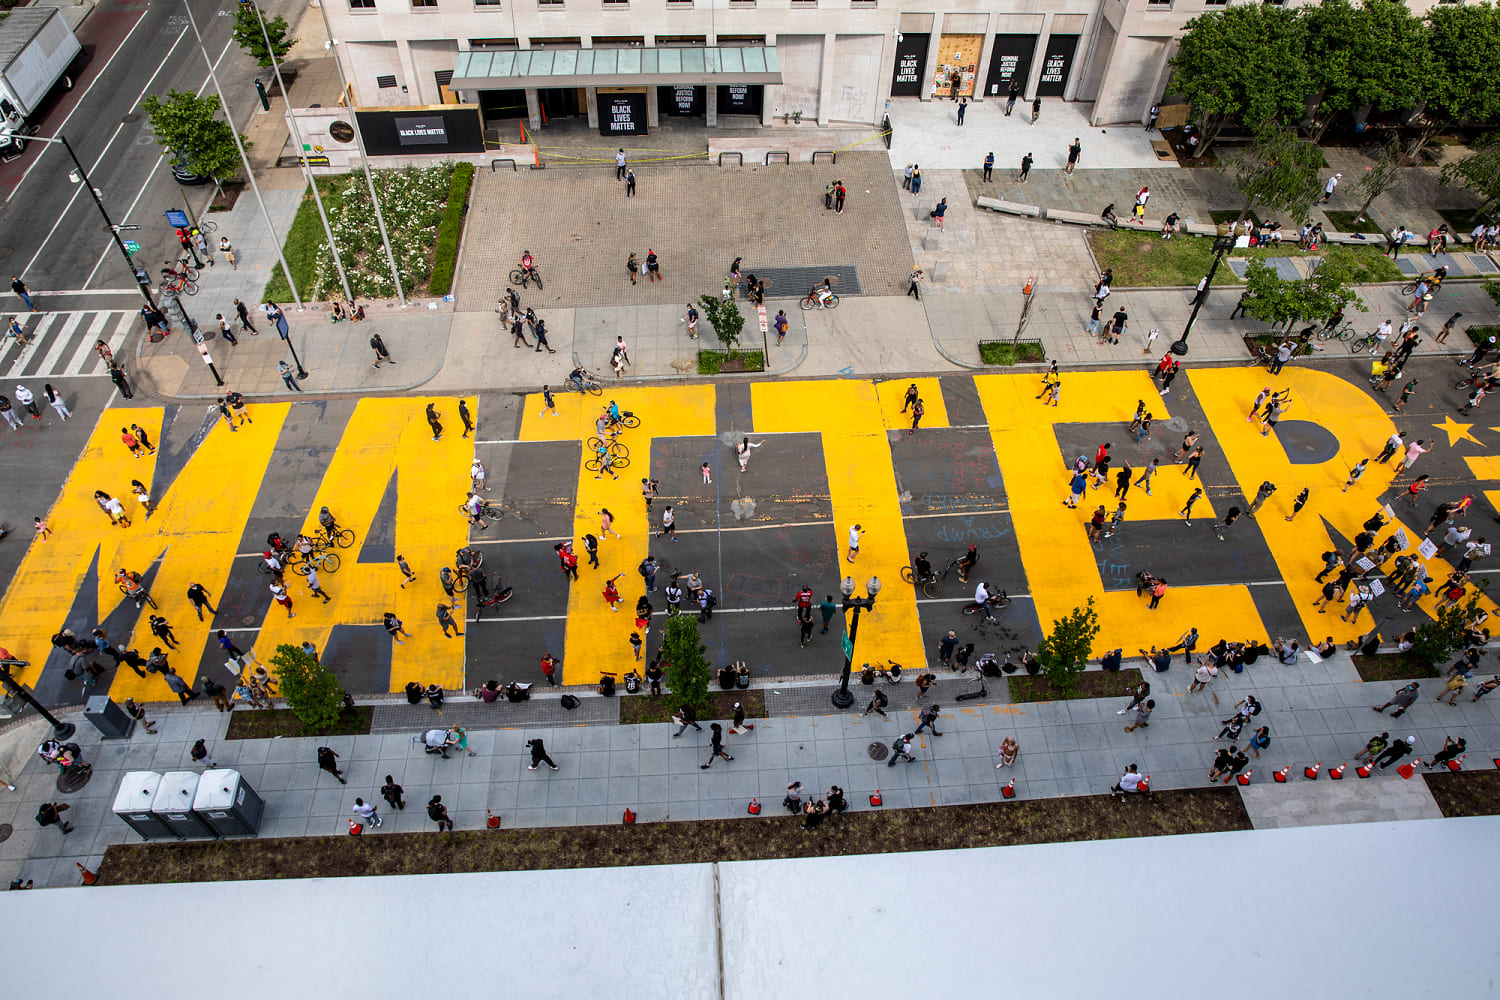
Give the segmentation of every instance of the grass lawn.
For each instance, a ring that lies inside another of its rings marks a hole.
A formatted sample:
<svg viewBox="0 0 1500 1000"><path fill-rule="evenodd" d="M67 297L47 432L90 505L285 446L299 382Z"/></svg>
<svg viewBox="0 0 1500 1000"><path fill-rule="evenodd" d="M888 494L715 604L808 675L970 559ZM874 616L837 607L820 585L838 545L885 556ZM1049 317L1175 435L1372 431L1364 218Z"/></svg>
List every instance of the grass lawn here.
<svg viewBox="0 0 1500 1000"><path fill-rule="evenodd" d="M1468 770L1453 772L1445 769L1422 775L1444 817L1484 816L1500 814L1500 770ZM1467 762L1465 766L1488 767L1489 761Z"/></svg>
<svg viewBox="0 0 1500 1000"><path fill-rule="evenodd" d="M1044 349L1039 341L1023 341L1013 344L1007 341L979 341L979 352L981 361L986 364L1005 366L1019 364L1044 362L1046 358Z"/></svg>
<svg viewBox="0 0 1500 1000"><path fill-rule="evenodd" d="M1140 684L1143 678L1139 669L1130 668L1116 672L1100 671L1088 671L1079 675L1071 695L1064 695L1040 675L1032 676L1024 674L1011 675L1007 679L1012 703L1042 702L1075 699L1129 697L1132 689Z"/></svg>
<svg viewBox="0 0 1500 1000"><path fill-rule="evenodd" d="M370 731L373 709L369 706L359 706L352 712L345 710L332 730L326 733L315 732L305 727L293 711L286 709L238 709L232 713L225 739L258 739L331 735L367 735Z"/></svg>
<svg viewBox="0 0 1500 1000"><path fill-rule="evenodd" d="M1333 232L1379 234L1383 231L1368 216L1356 222L1357 212L1345 211L1326 210L1324 213L1333 227Z"/></svg>
<svg viewBox="0 0 1500 1000"><path fill-rule="evenodd" d="M741 691L710 690L707 707L699 708L698 715L700 720L732 719L734 712L733 705L738 700L748 717L767 718L763 690L753 688ZM620 724L625 725L668 722L673 714L666 698L641 694L619 696Z"/></svg>
<svg viewBox="0 0 1500 1000"><path fill-rule="evenodd" d="M1221 787L1164 791L1121 802L1106 794L921 809L872 809L862 800L851 804L851 812L829 818L809 834L776 803L766 802L760 818L472 831L260 839L111 845L98 872L103 885L581 868L854 855L1129 838L1252 829L1237 789Z"/></svg>
<svg viewBox="0 0 1500 1000"><path fill-rule="evenodd" d="M697 355L698 375L713 375L722 373L745 372L764 371L764 353L758 350L737 350L732 359L726 351L700 350Z"/></svg>
<svg viewBox="0 0 1500 1000"><path fill-rule="evenodd" d="M315 284L320 252L326 247L326 240L310 189L304 192L302 203L286 236L283 252L300 294L306 298ZM291 290L286 278L286 272L278 261L263 294L263 301L281 304L292 301ZM332 218L342 207L342 185L335 184L332 178L319 177L317 183L326 209Z"/></svg>
<svg viewBox="0 0 1500 1000"><path fill-rule="evenodd" d="M1092 231L1085 234L1100 268L1114 268L1114 288L1194 286L1207 273L1212 261L1212 240L1201 237L1179 236L1171 240L1162 240L1159 234L1122 229L1114 231ZM1393 262L1384 257L1379 247L1351 248L1363 266L1363 272L1354 278L1357 283L1403 280L1404 276ZM1309 256L1320 256L1321 252L1308 254L1289 241L1277 246L1237 249L1229 256L1240 259ZM1215 285L1243 284L1225 263L1215 275Z"/></svg>
<svg viewBox="0 0 1500 1000"><path fill-rule="evenodd" d="M1438 676L1437 670L1423 660L1405 653L1381 654L1368 657L1355 654L1351 659L1362 680L1366 682L1377 682L1418 679L1424 679Z"/></svg>

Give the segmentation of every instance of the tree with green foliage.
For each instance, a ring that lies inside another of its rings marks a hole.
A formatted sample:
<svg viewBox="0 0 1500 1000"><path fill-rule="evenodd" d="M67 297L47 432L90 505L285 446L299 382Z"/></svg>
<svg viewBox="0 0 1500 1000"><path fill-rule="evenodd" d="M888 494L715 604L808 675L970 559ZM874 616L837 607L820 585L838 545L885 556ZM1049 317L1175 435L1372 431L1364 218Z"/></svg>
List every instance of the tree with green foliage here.
<svg viewBox="0 0 1500 1000"><path fill-rule="evenodd" d="M1500 133L1490 132L1470 144L1468 155L1443 167L1441 177L1444 184L1452 186L1461 185L1468 187L1483 198L1480 208L1481 212L1491 210L1500 200Z"/></svg>
<svg viewBox="0 0 1500 1000"><path fill-rule="evenodd" d="M280 644L270 662L280 683L280 692L289 707L306 727L315 732L329 732L338 721L344 706L344 692L336 676L316 659L297 646Z"/></svg>
<svg viewBox="0 0 1500 1000"><path fill-rule="evenodd" d="M285 38L290 27L284 17L265 18L265 30L264 35L254 3L241 1L238 5L232 36L245 53L255 60L260 67L271 67L273 63L266 44L266 35L271 39L277 61L281 61L297 40Z"/></svg>
<svg viewBox="0 0 1500 1000"><path fill-rule="evenodd" d="M1252 296L1246 304L1246 313L1275 328L1288 327L1302 320L1322 320L1351 305L1359 311L1368 311L1360 299L1354 284L1362 274L1355 251L1345 246L1329 245L1307 279L1283 279L1261 259L1253 259L1247 267L1246 284Z"/></svg>
<svg viewBox="0 0 1500 1000"><path fill-rule="evenodd" d="M1223 172L1233 169L1235 186L1246 199L1238 220L1246 220L1255 206L1262 205L1274 211L1299 219L1306 218L1308 208L1316 199L1323 188L1319 172L1324 163L1321 151L1315 143L1299 137L1294 129L1267 119L1257 128L1255 140L1246 152L1228 164L1217 167Z"/></svg>
<svg viewBox="0 0 1500 1000"><path fill-rule="evenodd" d="M744 317L732 297L726 301L722 298L705 294L700 299L704 315L719 341L724 344L731 358L735 356L737 344L744 325Z"/></svg>
<svg viewBox="0 0 1500 1000"><path fill-rule="evenodd" d="M1500 280L1494 279L1489 279L1482 286L1483 290L1490 296L1497 306L1500 306Z"/></svg>
<svg viewBox="0 0 1500 1000"><path fill-rule="evenodd" d="M1399 139L1393 139L1383 146L1375 161L1355 184L1353 188L1366 196L1356 216L1355 222L1363 221L1374 199L1396 184L1399 179L1402 157Z"/></svg>
<svg viewBox="0 0 1500 1000"><path fill-rule="evenodd" d="M1500 10L1488 2L1434 6L1428 13L1430 59L1425 112L1421 117L1419 136L1408 146L1407 155L1413 161L1442 127L1451 123L1472 122L1492 122L1500 117L1500 75L1493 72L1495 54L1500 48Z"/></svg>
<svg viewBox="0 0 1500 1000"><path fill-rule="evenodd" d="M1411 655L1435 667L1443 663L1465 644L1464 634L1469 620L1477 608L1482 597L1485 583L1472 584L1470 593L1465 601L1449 605L1438 611L1435 620L1422 623L1416 628Z"/></svg>
<svg viewBox="0 0 1500 1000"><path fill-rule="evenodd" d="M1067 615L1054 621L1052 631L1038 643L1037 656L1045 679L1065 697L1071 694L1076 684L1078 675L1084 671L1092 651L1092 644L1100 629L1093 599L1091 595L1084 607L1076 607Z"/></svg>
<svg viewBox="0 0 1500 1000"><path fill-rule="evenodd" d="M1298 282L1284 279L1260 257L1249 261L1245 277L1246 286L1251 296L1246 303L1245 310L1250 316L1275 328L1294 321L1297 315L1299 295L1296 287Z"/></svg>
<svg viewBox="0 0 1500 1000"><path fill-rule="evenodd" d="M1305 112L1307 97L1316 89L1306 58L1307 30L1295 11L1279 6L1246 3L1199 16L1191 21L1171 62L1173 73L1168 90L1186 97L1203 134L1194 157L1204 154L1228 122L1235 119L1253 125L1275 120L1300 120Z"/></svg>
<svg viewBox="0 0 1500 1000"><path fill-rule="evenodd" d="M677 614L667 618L661 649L661 656L667 667L668 701L672 707L692 706L696 707L706 703L713 668L705 656L706 648L701 642L697 621L691 615Z"/></svg>
<svg viewBox="0 0 1500 1000"><path fill-rule="evenodd" d="M140 105L147 113L157 142L163 149L162 155L180 158L190 172L222 182L234 176L242 164L229 123L216 117L222 106L218 96L199 96L190 92L169 90L166 102L155 95L147 96ZM247 148L252 144L241 135L241 140Z"/></svg>

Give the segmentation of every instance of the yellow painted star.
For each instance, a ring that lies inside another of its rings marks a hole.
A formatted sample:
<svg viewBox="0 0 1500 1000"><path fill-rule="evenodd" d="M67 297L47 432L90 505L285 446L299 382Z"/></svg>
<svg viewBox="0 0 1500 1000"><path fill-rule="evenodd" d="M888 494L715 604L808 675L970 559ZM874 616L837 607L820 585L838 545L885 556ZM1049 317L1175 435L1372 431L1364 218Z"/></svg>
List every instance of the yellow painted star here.
<svg viewBox="0 0 1500 1000"><path fill-rule="evenodd" d="M1447 434L1450 447L1454 446L1459 440L1467 440L1477 444L1481 443L1469 433L1470 428L1475 425L1455 422L1450 415L1445 415L1444 422L1431 425L1436 429L1443 431Z"/></svg>

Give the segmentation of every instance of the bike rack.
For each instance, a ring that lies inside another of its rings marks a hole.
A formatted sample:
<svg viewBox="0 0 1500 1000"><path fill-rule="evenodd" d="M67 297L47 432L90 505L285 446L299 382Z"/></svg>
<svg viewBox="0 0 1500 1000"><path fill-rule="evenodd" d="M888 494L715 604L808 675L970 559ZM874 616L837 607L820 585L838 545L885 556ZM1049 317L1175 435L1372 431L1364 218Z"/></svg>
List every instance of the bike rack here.
<svg viewBox="0 0 1500 1000"><path fill-rule="evenodd" d="M818 155L829 155L832 163L836 164L837 160L837 151L833 150L816 150L812 152L811 163L816 164Z"/></svg>
<svg viewBox="0 0 1500 1000"><path fill-rule="evenodd" d="M512 166L513 172L518 171L518 166L516 160L512 158L499 158L492 159L490 164L493 174L496 170L498 164L504 163L508 163Z"/></svg>
<svg viewBox="0 0 1500 1000"><path fill-rule="evenodd" d="M731 156L736 157L737 165L743 165L743 154L738 151L726 151L718 154L718 166L724 166L724 156Z"/></svg>
<svg viewBox="0 0 1500 1000"><path fill-rule="evenodd" d="M764 165L769 165L773 156L778 156L782 157L785 164L789 165L790 161L790 154L786 151L770 151L765 154Z"/></svg>

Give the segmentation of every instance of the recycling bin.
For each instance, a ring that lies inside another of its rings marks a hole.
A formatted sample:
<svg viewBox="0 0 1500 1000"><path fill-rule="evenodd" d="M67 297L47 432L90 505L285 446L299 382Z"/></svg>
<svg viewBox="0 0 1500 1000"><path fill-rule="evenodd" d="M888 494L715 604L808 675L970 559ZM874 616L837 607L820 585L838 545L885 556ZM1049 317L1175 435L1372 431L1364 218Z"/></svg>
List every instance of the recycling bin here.
<svg viewBox="0 0 1500 1000"><path fill-rule="evenodd" d="M129 739L136 721L106 695L95 695L88 698L85 704L84 716L100 733L104 739Z"/></svg>
<svg viewBox="0 0 1500 1000"><path fill-rule="evenodd" d="M213 769L200 775L192 809L203 823L209 826L217 836L252 836L256 834L264 811L264 801L244 780L238 771L230 769Z"/></svg>
<svg viewBox="0 0 1500 1000"><path fill-rule="evenodd" d="M113 806L113 813L145 840L173 836L173 830L153 814L153 804L162 780L162 774L152 771L133 771L123 775Z"/></svg>
<svg viewBox="0 0 1500 1000"><path fill-rule="evenodd" d="M196 796L200 773L189 771L175 771L163 774L152 803L152 812L155 818L179 839L194 837L213 837L216 833L193 810L193 803Z"/></svg>

